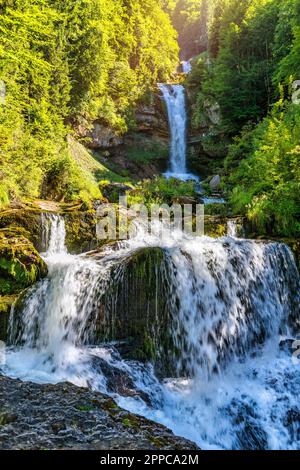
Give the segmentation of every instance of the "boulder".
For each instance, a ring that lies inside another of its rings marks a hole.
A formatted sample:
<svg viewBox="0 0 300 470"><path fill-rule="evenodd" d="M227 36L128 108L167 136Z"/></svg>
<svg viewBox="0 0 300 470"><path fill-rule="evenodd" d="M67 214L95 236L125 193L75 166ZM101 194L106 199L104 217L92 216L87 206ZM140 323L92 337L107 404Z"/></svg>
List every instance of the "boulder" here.
<svg viewBox="0 0 300 470"><path fill-rule="evenodd" d="M93 209L88 211L72 210L64 213L64 217L66 230L66 244L68 251L73 254L77 254L89 251L94 249L97 247L96 226L97 222L96 211L97 210Z"/></svg>
<svg viewBox="0 0 300 470"><path fill-rule="evenodd" d="M166 259L164 250L157 248L143 248L121 261L121 266L117 266L112 270L110 285L106 292L99 301L95 323L95 337L91 339L91 343L115 341L121 342L120 352L122 357L146 362L150 361L154 364L157 374L165 377L172 376L175 372L176 355L170 326L172 311L169 301L172 297L170 284L167 280L168 265Z"/></svg>
<svg viewBox="0 0 300 470"><path fill-rule="evenodd" d="M41 242L42 235L41 216L42 210L36 206L32 207L23 204L19 206L12 206L3 211L0 212L0 230L2 231L2 235L4 234L3 230L5 229L8 234L8 228L9 226L12 234L14 229L20 234L27 238L34 246L38 250L42 249Z"/></svg>

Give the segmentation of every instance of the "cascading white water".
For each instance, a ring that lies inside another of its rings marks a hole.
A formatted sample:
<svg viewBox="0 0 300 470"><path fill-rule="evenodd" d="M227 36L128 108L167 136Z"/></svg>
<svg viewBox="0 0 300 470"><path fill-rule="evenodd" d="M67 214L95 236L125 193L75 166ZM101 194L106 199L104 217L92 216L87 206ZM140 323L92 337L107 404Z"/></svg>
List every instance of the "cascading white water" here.
<svg viewBox="0 0 300 470"><path fill-rule="evenodd" d="M166 103L168 112L171 135L170 171L172 174L186 174L186 128L187 124L185 100L185 94L184 87L180 85L159 85Z"/></svg>
<svg viewBox="0 0 300 470"><path fill-rule="evenodd" d="M48 257L52 255L59 254L67 253L67 250L65 246L65 241L66 235L65 226L63 218L51 213L42 214L42 242L45 249L46 255Z"/></svg>
<svg viewBox="0 0 300 470"><path fill-rule="evenodd" d="M192 180L196 182L198 187L198 193L202 195L202 200L204 204L222 204L226 202L223 198L217 197L203 197L203 191L200 184L200 177L191 173L187 170L187 112L186 105L185 90L182 85L160 84L158 86L162 93L163 98L167 108L169 125L171 137L170 150L170 162L168 171L164 175L168 178L173 177L182 181ZM183 61L181 64L184 73L189 74L192 69L191 61Z"/></svg>
<svg viewBox="0 0 300 470"><path fill-rule="evenodd" d="M196 175L188 174L186 161L187 145L187 114L186 107L185 90L182 85L168 85L160 84L159 87L162 93L167 109L171 136L170 153L170 166L169 170L166 174L167 177L174 177L182 180L197 179Z"/></svg>
<svg viewBox="0 0 300 470"><path fill-rule="evenodd" d="M177 318L173 326L177 345L181 352L178 364L178 370L186 369L190 377L198 377L197 381L206 381L215 373L220 373L228 361L236 357L241 357L246 354L262 340L273 337L281 332L287 334L290 319L297 308L297 299L300 299L300 285L296 267L291 254L286 246L278 244L266 244L249 241L195 239L181 242L178 248L170 253L171 261L175 268L172 272L180 305ZM178 301L174 299L174 311Z"/></svg>
<svg viewBox="0 0 300 470"><path fill-rule="evenodd" d="M238 234L237 221L233 219L229 220L228 219L227 226L227 235L230 237L237 238L238 236Z"/></svg>
<svg viewBox="0 0 300 470"><path fill-rule="evenodd" d="M44 256L49 268L49 276L26 294L20 319L16 313L12 316L11 340L16 345L7 350L7 361L3 371L10 376L47 383L68 380L76 384L107 392L106 380L100 369L93 366L94 358L100 358L112 366L126 371L140 389L158 396L152 408L140 399L115 396L121 406L165 424L178 434L196 441L203 448L300 448L300 414L298 399L300 391L299 364L293 361L289 348L280 350L279 344L284 335L291 337L290 327L299 319L300 283L298 272L291 252L285 245L274 243L269 244L231 238L213 239L205 237L193 238L176 231L165 239L156 236L155 229L150 235L140 228L133 239L121 243L113 249L109 247L97 257L87 255L75 256L68 254L63 242L65 232L63 220L54 217L51 221L49 248ZM105 291L110 280L112 266L116 266L141 247L159 247L163 249L169 266L170 280L174 287L172 334L180 353L177 372L185 370L186 376L158 383L151 368L142 370L137 363L123 361L109 346L95 347L88 345L90 332L93 327L92 315L97 308L98 297Z"/></svg>
<svg viewBox="0 0 300 470"><path fill-rule="evenodd" d="M191 62L189 59L188 61L184 61L181 63L182 67L182 69L183 73L188 74L192 71L192 67Z"/></svg>
<svg viewBox="0 0 300 470"><path fill-rule="evenodd" d="M48 276L27 292L23 300L21 324L18 317L18 312L13 310L10 323L10 343L15 344L23 344L22 348L14 348L7 353L7 367L12 369L12 375L41 382L55 382L63 380L69 380L79 385L87 386L89 382L88 365L91 355L89 350L82 347L89 333L87 326L94 308L96 295L104 292L109 279L110 269L114 262L114 256L108 257L104 264L85 256L69 254L65 245L66 230L63 218L53 214L45 214L42 220L44 227L43 233L49 236L44 242L48 250L42 255L48 267ZM97 376L97 385L103 387L105 382L102 376ZM92 356L107 354L101 349L95 349Z"/></svg>

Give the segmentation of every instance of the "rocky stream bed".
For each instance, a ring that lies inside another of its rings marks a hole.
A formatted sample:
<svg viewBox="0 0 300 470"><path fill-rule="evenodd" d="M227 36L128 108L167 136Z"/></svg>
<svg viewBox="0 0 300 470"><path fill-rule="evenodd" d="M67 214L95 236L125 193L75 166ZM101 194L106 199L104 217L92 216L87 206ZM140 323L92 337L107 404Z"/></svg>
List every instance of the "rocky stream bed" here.
<svg viewBox="0 0 300 470"><path fill-rule="evenodd" d="M34 449L39 450L69 449L82 450L122 450L126 449L137 450L196 450L197 446L190 441L177 437L165 427L141 417L123 410L108 396L75 386L69 383L63 383L55 385L40 385L0 376L0 448L22 450Z"/></svg>

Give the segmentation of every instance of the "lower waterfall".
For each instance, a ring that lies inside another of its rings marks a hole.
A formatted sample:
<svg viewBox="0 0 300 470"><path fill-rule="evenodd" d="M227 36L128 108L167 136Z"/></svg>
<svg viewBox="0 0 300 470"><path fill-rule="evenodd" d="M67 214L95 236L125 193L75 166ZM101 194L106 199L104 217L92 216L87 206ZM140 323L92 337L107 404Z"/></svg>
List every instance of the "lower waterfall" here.
<svg viewBox="0 0 300 470"><path fill-rule="evenodd" d="M49 276L27 291L11 315L10 340L2 372L9 376L41 383L54 383L65 381L111 394L123 408L164 424L179 435L193 440L203 449L300 449L299 363L293 355L293 345L299 327L300 279L292 253L285 244L258 242L228 237L213 239L207 237L191 238L180 232L175 232L165 240L140 228L132 239L105 248L97 254L70 255L65 246L64 220L55 215L46 217L47 225L44 258L48 265ZM128 258L140 248L159 247L163 252L171 295L169 300L172 313L171 333L177 351L176 372L172 378L157 378L153 364L143 364L135 360L123 359L115 343L94 344L91 338L96 327L94 314L99 308L99 300L110 287L112 271L122 280L122 267ZM110 388L108 368L125 373L139 392L131 397Z"/></svg>

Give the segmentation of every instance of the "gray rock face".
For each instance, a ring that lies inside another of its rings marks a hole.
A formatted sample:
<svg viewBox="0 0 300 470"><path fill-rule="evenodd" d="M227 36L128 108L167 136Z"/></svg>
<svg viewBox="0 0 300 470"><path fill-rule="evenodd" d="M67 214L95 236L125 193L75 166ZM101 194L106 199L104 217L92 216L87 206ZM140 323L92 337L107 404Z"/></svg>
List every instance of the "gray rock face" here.
<svg viewBox="0 0 300 470"><path fill-rule="evenodd" d="M88 146L93 149L108 149L119 146L123 144L123 139L115 134L113 130L109 128L104 126L97 122L95 122L91 133L87 135L90 139L88 143Z"/></svg>
<svg viewBox="0 0 300 470"><path fill-rule="evenodd" d="M206 111L208 117L211 123L211 124L216 125L220 123L221 117L221 109L219 104L217 103L213 103L213 104L208 101L207 100L204 104Z"/></svg>
<svg viewBox="0 0 300 470"><path fill-rule="evenodd" d="M85 389L66 383L55 385L41 385L26 383L0 376L0 449L6 450L10 449L19 450L40 449L111 450L126 449L139 450L197 450L196 445L184 439L176 437L165 427L152 422L123 410L108 396Z"/></svg>
<svg viewBox="0 0 300 470"><path fill-rule="evenodd" d="M149 95L147 103L138 103L136 108L135 115L136 127L135 131L158 136L169 138L169 124L168 120L167 111L161 96L161 91L157 86L157 89Z"/></svg>
<svg viewBox="0 0 300 470"><path fill-rule="evenodd" d="M145 132L159 135L168 136L169 131L168 126L168 122L167 120L161 104L157 102L151 106L141 106L137 109L136 116L135 115L136 120L137 130L140 132Z"/></svg>
<svg viewBox="0 0 300 470"><path fill-rule="evenodd" d="M137 104L135 111L135 125L133 130L137 133L144 133L151 136L157 136L167 138L169 137L169 129L167 115L160 96L158 89L156 93L152 93L148 104ZM120 135L113 129L96 120L91 124L86 121L83 121L76 126L79 137L84 139L87 147L94 150L100 150L115 151L126 144L126 138L132 133L130 132L124 135Z"/></svg>
<svg viewBox="0 0 300 470"><path fill-rule="evenodd" d="M216 191L220 189L221 179L222 178L218 175L214 176L210 182L210 187L212 191Z"/></svg>

